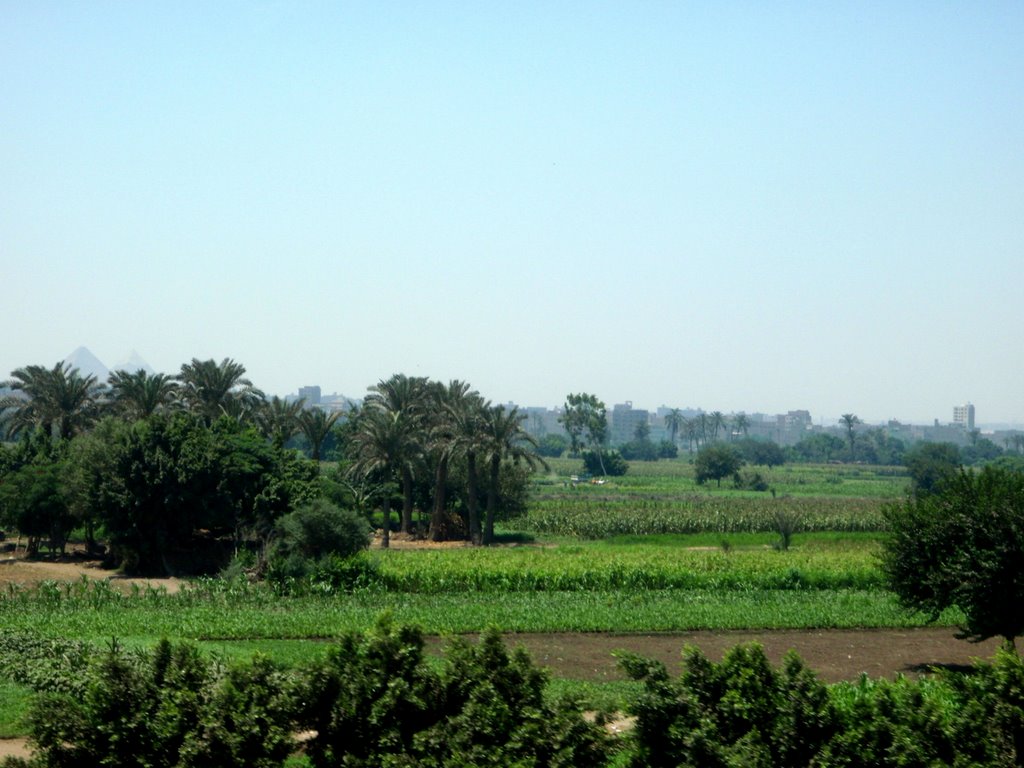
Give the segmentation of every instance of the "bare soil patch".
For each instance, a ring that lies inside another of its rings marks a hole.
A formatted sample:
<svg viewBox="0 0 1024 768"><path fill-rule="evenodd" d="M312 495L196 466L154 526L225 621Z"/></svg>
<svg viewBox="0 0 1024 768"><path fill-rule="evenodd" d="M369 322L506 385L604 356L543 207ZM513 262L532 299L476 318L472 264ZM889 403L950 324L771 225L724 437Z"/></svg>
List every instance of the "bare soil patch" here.
<svg viewBox="0 0 1024 768"><path fill-rule="evenodd" d="M919 628L911 629L723 631L635 634L592 633L508 634L504 638L511 647L522 646L537 664L548 668L555 677L599 682L625 679L613 655L618 651L628 651L663 662L673 674L680 672L684 646L696 646L711 660L720 661L728 650L741 643L757 642L764 647L767 656L776 667L791 648L824 682L855 681L864 673L873 678L891 678L899 674L915 676L940 668L968 668L977 658L990 658L1000 645L996 638L977 644L957 639L952 628ZM429 638L430 649L439 652L444 644L443 638Z"/></svg>
<svg viewBox="0 0 1024 768"><path fill-rule="evenodd" d="M12 739L0 739L0 760L10 756L25 759L29 759L32 754L28 746L27 740L23 738L16 738Z"/></svg>
<svg viewBox="0 0 1024 768"><path fill-rule="evenodd" d="M163 588L169 593L176 593L181 589L182 580L175 578L132 578L126 577L116 571L104 568L101 561L86 559L74 553L64 558L54 559L26 560L22 554L0 557L0 589L5 589L9 583L26 587L35 586L45 581L74 582L85 578L98 581L103 580L127 593L135 587L144 589L148 587Z"/></svg>

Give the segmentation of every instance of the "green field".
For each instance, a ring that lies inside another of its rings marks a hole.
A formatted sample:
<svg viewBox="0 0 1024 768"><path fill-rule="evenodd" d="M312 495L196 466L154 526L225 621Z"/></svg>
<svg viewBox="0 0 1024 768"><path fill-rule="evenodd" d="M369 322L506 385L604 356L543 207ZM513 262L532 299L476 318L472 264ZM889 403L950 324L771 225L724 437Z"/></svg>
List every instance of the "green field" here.
<svg viewBox="0 0 1024 768"><path fill-rule="evenodd" d="M639 632L732 629L908 627L924 625L925 617L902 610L884 586L877 559L882 537L880 509L906 493L907 479L890 468L840 467L784 467L765 472L776 495L694 485L691 466L684 460L632 465L629 475L600 484L571 486L567 478L579 462L552 461L552 473L535 478L527 515L504 524L505 540L520 543L487 549L468 548L375 550L367 554L367 579L354 591L309 584L300 596L279 595L267 585L214 579L195 582L176 595L146 589L124 596L104 582L49 583L32 590L12 588L0 597L0 624L8 631L104 644L114 637L127 646L150 645L162 637L191 640L225 657L238 658L261 652L289 665L299 664L324 651L324 642L347 630L365 630L386 610L399 623L415 623L431 634L475 633L491 626L510 632ZM28 695L19 685L0 690L10 702L0 713L0 732L15 732ZM556 684L602 703L621 696L621 683L608 689L567 680ZM786 550L778 548L780 519L796 530ZM939 623L952 626L961 618L951 611Z"/></svg>

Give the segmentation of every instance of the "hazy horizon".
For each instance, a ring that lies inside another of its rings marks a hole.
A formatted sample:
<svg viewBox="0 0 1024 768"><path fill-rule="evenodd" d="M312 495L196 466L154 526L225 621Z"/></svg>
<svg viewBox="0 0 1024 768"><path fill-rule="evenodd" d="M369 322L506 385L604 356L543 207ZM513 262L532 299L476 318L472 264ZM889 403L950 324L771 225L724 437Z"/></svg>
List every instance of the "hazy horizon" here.
<svg viewBox="0 0 1024 768"><path fill-rule="evenodd" d="M136 349L156 369L174 374L190 358L234 358L267 393L287 394L308 383L355 397L393 372L467 381L494 402L555 406L570 392L592 391L606 402L771 413L806 408L818 424L852 411L868 422L948 423L954 405L973 401L980 423L1024 423L1024 351L1018 337L1024 322L1024 4L1008 2L947 6L921 2L758 5L529 3L498 7L443 2L421 5L196 3L107 5L0 1L0 256L9 329L0 343L0 380L25 364L51 365L82 344L109 365Z"/></svg>
<svg viewBox="0 0 1024 768"><path fill-rule="evenodd" d="M137 350L129 350L111 364L96 354L87 345L81 345L62 359L85 373L95 373L86 365L74 365L73 358L83 350L96 359L97 363L110 371L117 369L135 371L139 365L124 365L130 362L139 362L154 372L175 375L181 367L176 365L173 369L160 369L152 365L148 359ZM780 411L764 411L740 407L720 406L713 408L705 407L698 403L672 403L660 402L656 405L634 401L628 399L620 401L604 401L609 413L616 404L630 402L633 407L654 413L661 407L687 409L709 412L719 410L727 414L745 413L749 415L759 413L766 415L780 415L788 411L807 410L797 403ZM299 388L305 386L321 386L322 396L342 396L360 401L366 394L365 390L358 392L342 391L319 382L308 382L296 385L286 391L270 391L261 386L259 381L253 380L253 384L262 390L268 398L275 395L281 397L297 396ZM857 414L864 424L870 426L882 424L893 418L904 424L926 425L931 426L936 419L942 426L952 423L952 404L947 416L938 415L926 422L909 420L895 415L882 418L872 418ZM557 397L553 401L537 402L526 402L514 400L496 401L485 392L480 393L494 402L513 403L519 407L545 407L553 410L562 407L565 397ZM835 426L839 424L840 415L811 413L813 424L820 426ZM978 418L978 426L995 425L1019 425L1001 420ZM600 393L593 392L602 399Z"/></svg>

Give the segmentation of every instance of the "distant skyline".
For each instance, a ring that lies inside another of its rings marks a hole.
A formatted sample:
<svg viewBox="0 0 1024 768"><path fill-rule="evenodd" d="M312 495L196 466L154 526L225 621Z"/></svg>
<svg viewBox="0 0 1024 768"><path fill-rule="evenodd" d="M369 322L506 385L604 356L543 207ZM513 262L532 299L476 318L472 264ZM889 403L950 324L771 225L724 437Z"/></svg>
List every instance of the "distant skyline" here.
<svg viewBox="0 0 1024 768"><path fill-rule="evenodd" d="M85 346L80 346L63 358L64 362L79 370L83 375L92 374L105 380L106 372L117 370L135 371L141 368L149 373L177 374L181 366L163 370L154 368L144 356L134 349L124 354L112 366ZM790 411L807 410L797 403L778 411L762 411L740 407L724 406L709 408L697 403L671 403L661 402L657 405L643 403L628 398L618 401L605 401L609 413L616 404L632 403L632 407L654 413L661 407L686 409L691 408L708 412L719 409L725 413L737 413L777 415ZM275 395L282 397L297 396L302 386L320 386L323 396L336 395L354 399L362 399L366 391L356 392L341 391L317 382L310 382L294 386L287 391L271 391L262 387L259 381L253 380L254 385L264 391L267 397ZM877 424L894 418L906 424L932 424L935 420L944 425L953 423L953 406L966 405L970 400L949 405L948 416L937 416L924 422L902 419L897 415L882 419L861 418L865 424ZM550 409L561 407L564 403L564 396L551 402L526 402L511 400L494 402L512 402L520 407L546 407ZM839 416L812 413L813 424L827 426L838 424ZM982 426L989 424L1010 424L996 420L982 421L977 422Z"/></svg>
<svg viewBox="0 0 1024 768"><path fill-rule="evenodd" d="M954 404L972 401L981 423L1024 423L1024 300L1024 5L1018 2L773 4L593 3L246 3L104 4L0 0L0 271L7 328L0 339L0 380L21 365L54 363L82 344L110 363L136 349L156 370L174 373L191 358L237 359L265 392L286 394L307 383L353 396L394 373L465 379L492 401L555 406L570 392L592 391L605 401L770 413L806 408L818 423L852 411L866 421L947 422Z"/></svg>

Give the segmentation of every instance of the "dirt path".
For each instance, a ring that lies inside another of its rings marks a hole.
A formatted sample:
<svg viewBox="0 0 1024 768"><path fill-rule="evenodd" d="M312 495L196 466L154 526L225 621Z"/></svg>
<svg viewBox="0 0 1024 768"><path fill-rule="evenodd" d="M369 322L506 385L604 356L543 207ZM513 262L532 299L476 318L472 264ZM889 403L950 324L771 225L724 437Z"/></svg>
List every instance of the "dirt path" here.
<svg viewBox="0 0 1024 768"><path fill-rule="evenodd" d="M883 677L892 678L897 674L916 675L935 667L957 668L968 666L977 658L991 658L1000 643L995 639L976 644L956 639L954 630L946 627L900 630L876 630L707 631L683 633L622 634L587 633L508 634L505 641L511 646L520 645L526 649L535 662L550 669L553 676L598 682L624 679L613 656L614 651L625 650L661 661L674 673L679 671L683 648L687 645L697 646L711 659L719 661L727 650L740 643L759 642L774 665L780 664L787 651L793 648L808 666L825 682L857 680L863 672L872 678ZM432 650L444 645L441 639L431 638Z"/></svg>

